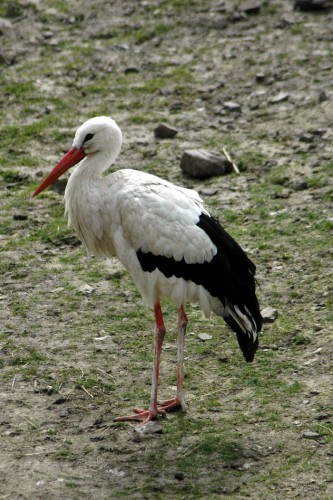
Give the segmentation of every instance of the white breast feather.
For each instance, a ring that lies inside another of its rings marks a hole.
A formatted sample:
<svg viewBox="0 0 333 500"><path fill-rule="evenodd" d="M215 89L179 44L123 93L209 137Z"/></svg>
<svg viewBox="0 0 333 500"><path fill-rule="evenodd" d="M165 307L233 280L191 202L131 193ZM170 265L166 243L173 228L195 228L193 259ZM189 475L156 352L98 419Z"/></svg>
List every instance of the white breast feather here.
<svg viewBox="0 0 333 500"><path fill-rule="evenodd" d="M198 302L205 315L209 315L213 307L212 298L203 287L176 277L167 278L157 269L151 273L144 272L139 263L136 252L140 249L144 252L173 258L178 261L184 258L186 263L201 263L212 260L217 251L210 239L197 225L201 213L206 212L199 196L195 191L175 186L168 182L151 175L137 171L124 169L116 172L102 179L87 192L80 188L80 183L69 183L66 190L65 201L70 224L74 226L81 240L91 254L98 256L109 256L115 253L127 269L135 282L147 305L152 306L163 296L169 297L176 307L187 302Z"/></svg>

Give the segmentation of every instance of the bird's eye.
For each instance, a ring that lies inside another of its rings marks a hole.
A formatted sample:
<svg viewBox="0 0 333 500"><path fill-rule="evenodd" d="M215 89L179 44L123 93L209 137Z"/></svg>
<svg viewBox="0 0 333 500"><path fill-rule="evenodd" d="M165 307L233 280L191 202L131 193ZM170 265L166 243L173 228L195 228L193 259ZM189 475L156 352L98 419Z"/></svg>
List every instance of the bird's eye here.
<svg viewBox="0 0 333 500"><path fill-rule="evenodd" d="M92 133L88 133L85 137L85 138L83 142L83 144L88 141L92 139L94 136L94 134Z"/></svg>

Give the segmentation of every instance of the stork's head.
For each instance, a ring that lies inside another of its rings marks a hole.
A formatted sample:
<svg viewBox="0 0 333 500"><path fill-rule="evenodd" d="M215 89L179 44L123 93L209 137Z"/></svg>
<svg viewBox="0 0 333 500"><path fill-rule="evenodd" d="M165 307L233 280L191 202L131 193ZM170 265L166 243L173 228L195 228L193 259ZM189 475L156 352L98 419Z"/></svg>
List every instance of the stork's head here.
<svg viewBox="0 0 333 500"><path fill-rule="evenodd" d="M85 122L77 129L72 146L78 150L82 149L86 155L93 154L101 151L114 150L120 150L122 139L122 134L116 122L109 117L100 116L89 119Z"/></svg>
<svg viewBox="0 0 333 500"><path fill-rule="evenodd" d="M121 131L117 124L110 117L100 116L88 120L77 129L71 149L66 154L43 181L33 194L33 197L37 195L53 183L70 168L79 162L85 157L91 155L101 155L100 163L105 169L113 162L120 152L122 141L122 136Z"/></svg>

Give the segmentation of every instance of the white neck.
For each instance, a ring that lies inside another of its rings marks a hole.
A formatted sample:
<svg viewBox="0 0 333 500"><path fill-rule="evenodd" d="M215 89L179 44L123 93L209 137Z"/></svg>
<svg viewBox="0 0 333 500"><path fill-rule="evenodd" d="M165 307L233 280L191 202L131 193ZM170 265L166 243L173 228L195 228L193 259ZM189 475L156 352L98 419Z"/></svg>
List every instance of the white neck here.
<svg viewBox="0 0 333 500"><path fill-rule="evenodd" d="M115 147L102 150L92 154L88 154L76 167L69 179L68 186L70 185L82 188L86 185L90 185L90 182L94 182L102 177L103 172L109 168L115 161L120 153L121 146L120 144Z"/></svg>

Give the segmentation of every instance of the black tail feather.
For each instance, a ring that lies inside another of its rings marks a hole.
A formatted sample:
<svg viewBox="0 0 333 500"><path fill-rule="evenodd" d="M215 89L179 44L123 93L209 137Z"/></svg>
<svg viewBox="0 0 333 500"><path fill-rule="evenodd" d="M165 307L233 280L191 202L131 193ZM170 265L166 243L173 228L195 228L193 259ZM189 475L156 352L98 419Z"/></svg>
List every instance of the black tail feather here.
<svg viewBox="0 0 333 500"><path fill-rule="evenodd" d="M247 362L252 362L259 344L258 339L258 334L261 330L262 326L262 317L260 311L259 304L255 293L256 285L255 276L256 268L254 264L238 244L224 229L217 220L205 214L201 214L198 225L206 232L217 247L218 251L212 262L214 266L215 280L215 287L211 287L210 292L219 298L225 307L225 313L224 318L227 323L232 329L236 333L239 345ZM220 280L216 279L220 275Z"/></svg>
<svg viewBox="0 0 333 500"><path fill-rule="evenodd" d="M254 339L253 339L252 335L245 334L236 321L230 316L225 316L224 318L226 322L236 334L239 345L240 348L247 363L248 362L252 362L259 345L258 336Z"/></svg>

